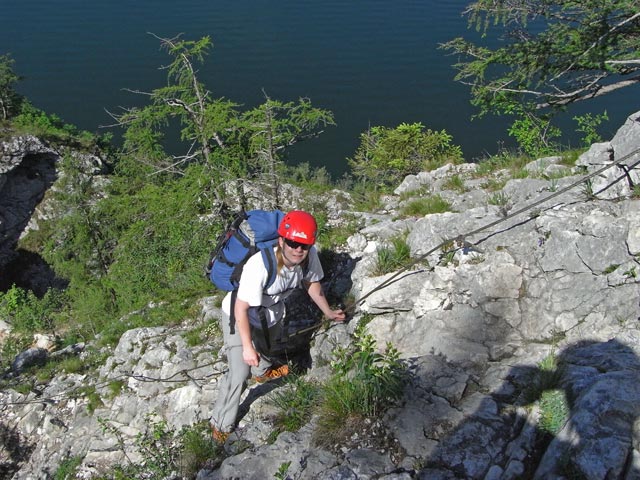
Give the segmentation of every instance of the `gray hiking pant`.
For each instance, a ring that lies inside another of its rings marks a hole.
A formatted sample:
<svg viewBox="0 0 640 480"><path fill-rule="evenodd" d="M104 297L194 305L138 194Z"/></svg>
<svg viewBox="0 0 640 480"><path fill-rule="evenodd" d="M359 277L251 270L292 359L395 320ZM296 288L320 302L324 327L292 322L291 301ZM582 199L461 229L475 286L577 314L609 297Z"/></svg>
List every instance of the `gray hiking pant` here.
<svg viewBox="0 0 640 480"><path fill-rule="evenodd" d="M224 313L221 319L221 327L223 332L228 366L228 371L219 383L218 396L212 412L211 425L223 432L231 432L235 427L241 396L246 387L246 382L250 375L262 376L271 365L270 361L261 355L259 365L255 367L251 367L244 362L242 354L242 343L236 328L234 335L230 335L229 317Z"/></svg>

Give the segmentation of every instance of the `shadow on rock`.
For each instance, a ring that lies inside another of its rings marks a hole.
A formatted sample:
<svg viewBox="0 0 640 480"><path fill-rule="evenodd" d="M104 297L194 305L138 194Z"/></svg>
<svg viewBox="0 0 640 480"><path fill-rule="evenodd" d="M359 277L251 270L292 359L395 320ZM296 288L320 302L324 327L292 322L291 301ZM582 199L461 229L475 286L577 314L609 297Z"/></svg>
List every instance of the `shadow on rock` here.
<svg viewBox="0 0 640 480"><path fill-rule="evenodd" d="M13 256L14 258L3 268L0 277L0 291L7 291L14 285L20 288L31 291L40 298L51 288L63 290L68 286L68 281L57 276L53 270L44 260L40 255L23 249L17 249Z"/></svg>
<svg viewBox="0 0 640 480"><path fill-rule="evenodd" d="M423 434L433 445L416 477L420 479L561 479L640 479L640 458L634 446L638 444L637 432L634 439L634 425L640 415L640 360L632 348L616 340L606 342L586 341L567 346L554 358L555 362L542 362L538 367L516 366L509 369L501 386L489 395L480 396L473 412L462 406L458 424L451 429L443 428L442 436L438 437L437 428Z"/></svg>
<svg viewBox="0 0 640 480"><path fill-rule="evenodd" d="M33 445L26 444L22 439L19 433L14 429L10 428L0 422L0 478L11 478L20 468L20 464L29 458L34 449Z"/></svg>

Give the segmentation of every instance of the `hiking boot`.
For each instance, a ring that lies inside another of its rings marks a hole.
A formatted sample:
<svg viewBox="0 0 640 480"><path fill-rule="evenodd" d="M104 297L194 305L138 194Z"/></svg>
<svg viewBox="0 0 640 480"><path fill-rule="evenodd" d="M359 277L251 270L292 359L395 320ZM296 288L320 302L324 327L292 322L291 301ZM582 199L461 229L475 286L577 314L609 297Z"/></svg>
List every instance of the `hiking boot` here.
<svg viewBox="0 0 640 480"><path fill-rule="evenodd" d="M215 427L211 426L212 437L215 443L222 445L225 443L228 438L230 434L230 432L223 432L219 430Z"/></svg>
<svg viewBox="0 0 640 480"><path fill-rule="evenodd" d="M264 375L254 377L257 383L262 383L282 377L289 375L289 366L285 364L278 367L270 368L266 371Z"/></svg>

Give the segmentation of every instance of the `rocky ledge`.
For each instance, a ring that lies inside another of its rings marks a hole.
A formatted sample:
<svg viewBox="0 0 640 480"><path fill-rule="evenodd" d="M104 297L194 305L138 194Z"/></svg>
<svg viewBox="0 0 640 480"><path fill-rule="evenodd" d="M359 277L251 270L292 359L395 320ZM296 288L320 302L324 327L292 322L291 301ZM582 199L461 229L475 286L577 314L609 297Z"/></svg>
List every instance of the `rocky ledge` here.
<svg viewBox="0 0 640 480"><path fill-rule="evenodd" d="M358 308L350 322L329 329L316 336L310 378L325 379L334 347L349 343L355 327L366 315L367 329L380 346L390 342L397 348L411 373L401 401L382 416L360 426L344 444L324 449L313 443L316 417L298 431L272 435L273 396L279 385L258 385L246 390L239 428L226 443L224 456L197 473L198 480L286 478L297 479L504 479L537 478L640 479L640 328L640 201L637 197L640 126L640 112L630 117L610 142L593 145L562 178L558 158L541 159L527 166L533 178L507 181L500 191L488 191L485 179L475 178L476 165L449 166L407 178L379 213L348 212L361 220L362 228L348 240L346 270L330 280L355 296ZM19 393L8 389L0 394L6 465L16 453L11 470L12 479L48 479L65 458L80 458L79 478L87 478L115 464L143 458L132 448L136 435L148 428L151 413L176 430L208 419L225 363L219 339L206 345L189 347L183 334L192 324L182 329L138 329L127 332L96 375L68 375L54 379L37 392ZM411 268L383 276L373 275L377 252L396 235L405 235L415 263ZM541 427L544 388L533 388L544 375L556 375L555 394L565 397L565 421L552 436ZM453 212L400 219L398 213L410 191L440 195L452 205ZM87 398L67 394L91 386L103 401L89 414ZM200 324L220 317L213 298L202 299ZM453 175L462 179L465 187L454 191L447 188ZM117 381L124 386L115 396L108 388ZM578 183L588 174L595 174L588 182Z"/></svg>

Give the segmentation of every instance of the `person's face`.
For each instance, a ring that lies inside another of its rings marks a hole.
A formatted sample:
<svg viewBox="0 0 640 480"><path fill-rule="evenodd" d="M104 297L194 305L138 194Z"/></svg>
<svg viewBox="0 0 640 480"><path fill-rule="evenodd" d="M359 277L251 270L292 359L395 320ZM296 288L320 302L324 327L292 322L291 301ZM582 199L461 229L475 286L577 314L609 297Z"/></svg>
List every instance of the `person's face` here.
<svg viewBox="0 0 640 480"><path fill-rule="evenodd" d="M282 248L285 261L290 264L286 266L299 265L306 257L311 246L311 245L298 242L280 237L280 247Z"/></svg>

